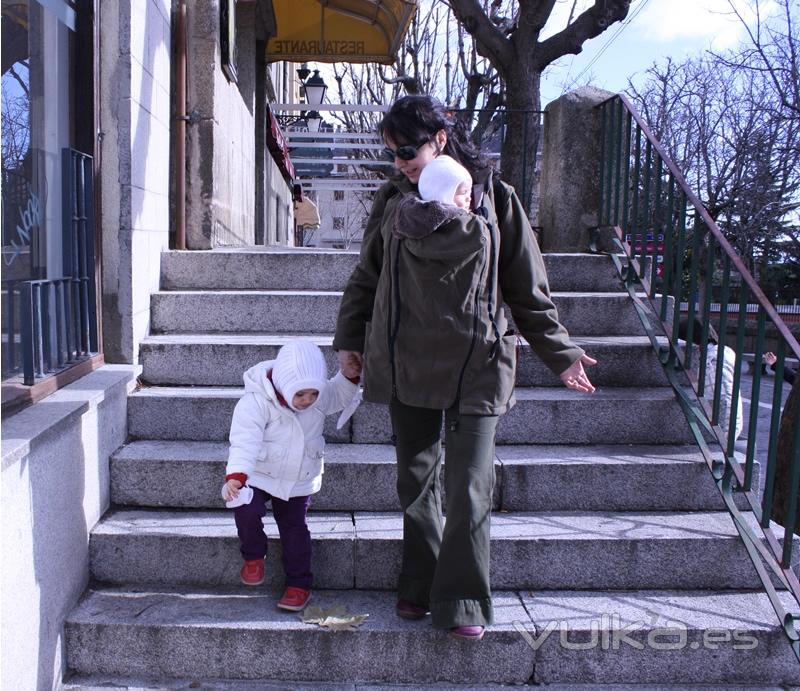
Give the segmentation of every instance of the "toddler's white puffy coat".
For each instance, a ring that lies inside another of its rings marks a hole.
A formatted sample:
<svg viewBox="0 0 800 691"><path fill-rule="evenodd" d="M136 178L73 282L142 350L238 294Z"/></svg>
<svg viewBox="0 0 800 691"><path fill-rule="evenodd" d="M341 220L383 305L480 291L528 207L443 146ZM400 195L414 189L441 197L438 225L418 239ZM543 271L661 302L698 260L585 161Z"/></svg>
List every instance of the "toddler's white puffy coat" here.
<svg viewBox="0 0 800 691"><path fill-rule="evenodd" d="M226 474L243 473L248 476L247 484L284 500L294 496L305 496L318 492L321 486L325 442L323 432L325 416L342 410L353 399L358 387L339 372L327 382L314 405L300 412L295 412L281 404L267 373L272 369L274 361L265 361L247 370L244 375L245 393L235 407L230 434L230 447Z"/></svg>

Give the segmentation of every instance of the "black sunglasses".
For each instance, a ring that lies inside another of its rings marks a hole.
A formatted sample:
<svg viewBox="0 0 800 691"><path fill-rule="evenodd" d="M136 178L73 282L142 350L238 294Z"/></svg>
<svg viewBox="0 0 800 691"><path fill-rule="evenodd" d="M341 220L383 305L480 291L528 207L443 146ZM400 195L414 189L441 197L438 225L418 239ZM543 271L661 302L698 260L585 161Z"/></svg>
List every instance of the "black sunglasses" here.
<svg viewBox="0 0 800 691"><path fill-rule="evenodd" d="M393 161L396 157L406 161L413 160L418 154L419 149L432 140L429 138L424 141L420 144L416 146L410 145L403 145L394 150L386 146L383 150L383 154L388 160Z"/></svg>

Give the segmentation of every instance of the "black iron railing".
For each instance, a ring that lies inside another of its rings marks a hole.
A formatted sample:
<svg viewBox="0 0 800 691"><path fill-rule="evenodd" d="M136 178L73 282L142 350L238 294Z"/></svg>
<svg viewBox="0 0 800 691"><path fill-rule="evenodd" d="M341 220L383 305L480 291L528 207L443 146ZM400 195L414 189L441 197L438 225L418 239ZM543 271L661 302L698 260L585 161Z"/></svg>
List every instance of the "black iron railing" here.
<svg viewBox="0 0 800 691"><path fill-rule="evenodd" d="M795 627L800 609L795 601L792 612L787 611L773 586L773 577L800 602L800 584L791 564L796 533L800 482L800 404L796 406L792 420L782 409L786 358L800 359L800 345L713 219L629 101L618 94L600 105L602 124L602 147L600 173L600 226L613 229L612 239L618 249L610 252L662 362L765 589L799 659L800 639ZM777 357L769 423L768 448L760 450L759 457L767 462L763 488L754 485L762 373L760 363L770 344ZM754 339L752 386L748 392L743 387L744 344L746 332ZM750 412L746 424L746 443L737 443L737 430L745 421L737 419L740 401L749 393ZM734 501L736 494L745 496L762 534L751 526ZM779 433L791 436L788 454L778 454ZM642 292L650 299L650 310L641 299ZM662 345L665 332L669 346Z"/></svg>
<svg viewBox="0 0 800 691"><path fill-rule="evenodd" d="M3 360L3 379L21 372L24 384L30 386L38 380L79 362L98 352L98 332L96 304L92 157L70 149L64 149L62 155L63 203L62 227L63 273L60 277L40 280L6 280L2 281L4 351Z"/></svg>

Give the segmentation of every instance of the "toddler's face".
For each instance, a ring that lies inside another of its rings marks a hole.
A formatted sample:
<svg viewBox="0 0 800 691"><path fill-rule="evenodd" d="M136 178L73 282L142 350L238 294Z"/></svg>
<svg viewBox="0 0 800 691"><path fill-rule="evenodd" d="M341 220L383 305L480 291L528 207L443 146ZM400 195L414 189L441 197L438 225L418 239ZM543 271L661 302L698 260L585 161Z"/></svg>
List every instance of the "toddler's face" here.
<svg viewBox="0 0 800 691"><path fill-rule="evenodd" d="M465 183L460 183L455 192L453 202L456 207L469 210L471 201L471 186L464 182Z"/></svg>
<svg viewBox="0 0 800 691"><path fill-rule="evenodd" d="M315 403L319 395L318 391L314 389L305 389L297 392L292 399L292 406L297 410L304 410L306 409Z"/></svg>

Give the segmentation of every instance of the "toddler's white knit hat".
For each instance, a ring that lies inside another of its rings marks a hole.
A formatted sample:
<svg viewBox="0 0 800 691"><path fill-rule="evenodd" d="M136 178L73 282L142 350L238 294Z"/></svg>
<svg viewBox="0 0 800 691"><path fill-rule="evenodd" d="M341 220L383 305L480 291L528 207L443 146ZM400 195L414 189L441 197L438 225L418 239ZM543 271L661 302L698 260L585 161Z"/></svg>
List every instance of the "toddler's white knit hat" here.
<svg viewBox="0 0 800 691"><path fill-rule="evenodd" d="M327 369L323 354L318 346L308 341L302 340L293 340L281 347L273 364L272 380L278 391L293 410L297 410L292 404L292 400L297 392L306 389L314 389L321 393L327 382Z"/></svg>
<svg viewBox="0 0 800 691"><path fill-rule="evenodd" d="M446 155L439 155L424 166L418 181L418 188L420 196L424 201L437 201L446 205L454 205L453 200L456 190L463 181L472 187L472 179L468 170L454 159Z"/></svg>

